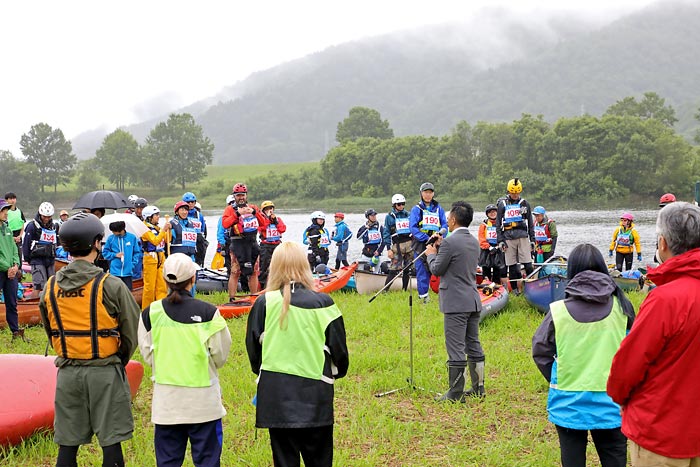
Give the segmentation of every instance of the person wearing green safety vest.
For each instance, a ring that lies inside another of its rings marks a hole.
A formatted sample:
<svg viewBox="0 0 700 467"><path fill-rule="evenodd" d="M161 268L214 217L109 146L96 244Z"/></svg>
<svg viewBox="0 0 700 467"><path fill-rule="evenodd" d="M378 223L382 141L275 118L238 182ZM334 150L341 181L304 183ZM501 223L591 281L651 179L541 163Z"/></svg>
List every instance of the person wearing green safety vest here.
<svg viewBox="0 0 700 467"><path fill-rule="evenodd" d="M329 295L313 291L313 278L309 269L306 249L296 242L283 242L275 250L272 256L266 293L255 301L248 318L246 337L246 347L253 373L259 375L256 399L256 427L269 429L273 462L276 467L300 465L300 455L307 467L331 467L333 458L333 413L334 381L346 375L349 365L343 316Z"/></svg>
<svg viewBox="0 0 700 467"><path fill-rule="evenodd" d="M184 461L187 445L189 440L194 465L198 467L219 466L222 449L222 418L225 414L217 370L223 366L228 356L231 344L231 336L226 323L215 306L192 297L192 292L199 266L189 256L182 253L173 253L164 261L163 274L170 290L166 298L153 302L142 312L138 332L139 347L145 362L153 367L152 421L155 425L154 441L157 466L180 466Z"/></svg>
<svg viewBox="0 0 700 467"><path fill-rule="evenodd" d="M580 244L570 253L567 269L568 282L565 299L553 303L532 339L532 354L536 365L549 384L547 408L549 419L555 426L558 434L563 467L586 466L586 449L589 430L603 467L626 467L627 440L621 430L620 407L605 393L612 360L622 341L631 328L635 315L633 306L608 273L607 266L600 251L591 244Z"/></svg>
<svg viewBox="0 0 700 467"><path fill-rule="evenodd" d="M14 240L18 250L19 260L19 264L21 265L23 260L22 243L22 237L24 232L24 228L26 220L24 214L16 205L17 198L15 193L11 192L7 192L4 197L6 202L11 206L8 212L7 222L10 229L13 232Z"/></svg>

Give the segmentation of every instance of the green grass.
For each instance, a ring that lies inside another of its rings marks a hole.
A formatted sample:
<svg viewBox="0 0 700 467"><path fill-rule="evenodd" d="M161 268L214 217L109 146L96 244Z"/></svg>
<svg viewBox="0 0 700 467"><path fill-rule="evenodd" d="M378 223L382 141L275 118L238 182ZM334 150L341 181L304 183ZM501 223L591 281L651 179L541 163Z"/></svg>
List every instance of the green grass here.
<svg viewBox="0 0 700 467"><path fill-rule="evenodd" d="M421 390L411 390L405 380L409 375L409 314L407 293L383 294L370 304L367 296L339 293L332 294L344 314L351 362L347 377L336 382L335 466L523 466L542 467L559 465L559 452L556 431L546 418L547 384L536 368L530 356L531 339L543 316L530 308L522 297L512 297L507 307L481 324L481 339L486 355L486 400L457 404L433 402L434 394L447 388L442 320L435 297L429 305L414 305L414 382ZM255 392L254 376L250 371L244 344L246 320L229 320L233 344L227 363L220 372L224 401L228 414L224 419L224 445L222 466L272 466L267 430L254 429L254 408L250 402ZM134 438L123 444L127 465L142 466L154 465L153 428L150 421L151 370L146 366L146 374L133 406L135 425ZM37 435L0 455L2 466L53 466L57 449L49 434ZM8 330L0 330L0 353L43 353L46 341L42 329L35 327L26 331L32 342L11 344ZM79 465L99 465L101 453L97 443L80 448ZM600 465L593 448L589 447L588 466ZM378 399L374 394L400 387L399 392ZM199 297L216 303L224 300L225 294ZM637 309L644 295L637 293L630 296ZM11 401L11 395L5 394L5 402Z"/></svg>

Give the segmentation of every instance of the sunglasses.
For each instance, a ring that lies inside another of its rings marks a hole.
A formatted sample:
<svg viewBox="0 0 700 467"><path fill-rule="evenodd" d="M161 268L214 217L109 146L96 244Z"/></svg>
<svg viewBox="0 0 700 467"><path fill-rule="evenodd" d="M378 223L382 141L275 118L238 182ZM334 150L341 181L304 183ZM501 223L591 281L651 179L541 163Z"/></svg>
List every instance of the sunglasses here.
<svg viewBox="0 0 700 467"><path fill-rule="evenodd" d="M398 206L405 206L406 203L404 202L402 203L394 203Z"/></svg>

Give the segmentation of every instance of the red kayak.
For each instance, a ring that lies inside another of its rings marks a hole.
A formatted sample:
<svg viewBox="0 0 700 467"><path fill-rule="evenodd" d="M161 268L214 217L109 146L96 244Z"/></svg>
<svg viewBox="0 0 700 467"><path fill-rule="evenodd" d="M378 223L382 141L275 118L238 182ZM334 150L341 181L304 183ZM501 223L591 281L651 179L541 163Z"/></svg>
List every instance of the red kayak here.
<svg viewBox="0 0 700 467"><path fill-rule="evenodd" d="M328 293L339 290L346 285L359 265L355 262L348 266L345 266L338 270L328 275L321 276L314 279L315 290L318 292ZM266 291L262 291L256 294L242 296L238 296L235 300L218 306L218 309L223 318L228 319L241 317L247 315L258 297Z"/></svg>
<svg viewBox="0 0 700 467"><path fill-rule="evenodd" d="M56 385L57 369L54 364L54 357L45 357L41 355L17 354L1 354L0 359L0 392L4 399L0 406L0 447L19 444L22 440L38 432L52 430L54 418L54 401ZM136 394L144 374L142 363L131 360L125 367L133 400Z"/></svg>

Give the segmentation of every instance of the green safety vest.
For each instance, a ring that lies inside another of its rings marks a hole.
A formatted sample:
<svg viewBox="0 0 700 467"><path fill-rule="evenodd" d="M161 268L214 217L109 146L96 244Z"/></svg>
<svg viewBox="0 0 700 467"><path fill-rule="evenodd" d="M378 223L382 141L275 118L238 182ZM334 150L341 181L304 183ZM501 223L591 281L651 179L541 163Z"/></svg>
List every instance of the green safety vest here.
<svg viewBox="0 0 700 467"><path fill-rule="evenodd" d="M12 209L8 210L8 215L7 220L9 228L14 232L22 229L24 222L22 219L22 214L21 209L17 208L13 210Z"/></svg>
<svg viewBox="0 0 700 467"><path fill-rule="evenodd" d="M280 318L282 310L283 300L281 291L274 291L265 293L266 305L265 331L262 347L262 362L261 369L268 371L298 376L315 380L319 380L332 384L334 380L323 375L325 359L325 331L330 323L342 315L336 304L324 308L310 309L301 308L290 305L283 327L280 327Z"/></svg>
<svg viewBox="0 0 700 467"><path fill-rule="evenodd" d="M209 374L209 354L207 346L208 339L213 335L226 327L226 322L220 315L216 315L211 321L205 322L180 323L171 319L166 313L161 300L151 303L150 310L152 345L154 356L155 382L161 384L189 387L208 387L212 385Z"/></svg>
<svg viewBox="0 0 700 467"><path fill-rule="evenodd" d="M557 353L557 384L551 386L560 390L569 391L605 391L613 357L618 349L622 340L626 334L627 318L624 314L617 298L613 298L613 308L607 317L600 321L588 323L577 322L569 313L563 300L555 302L550 305L552 319L554 323Z"/></svg>

